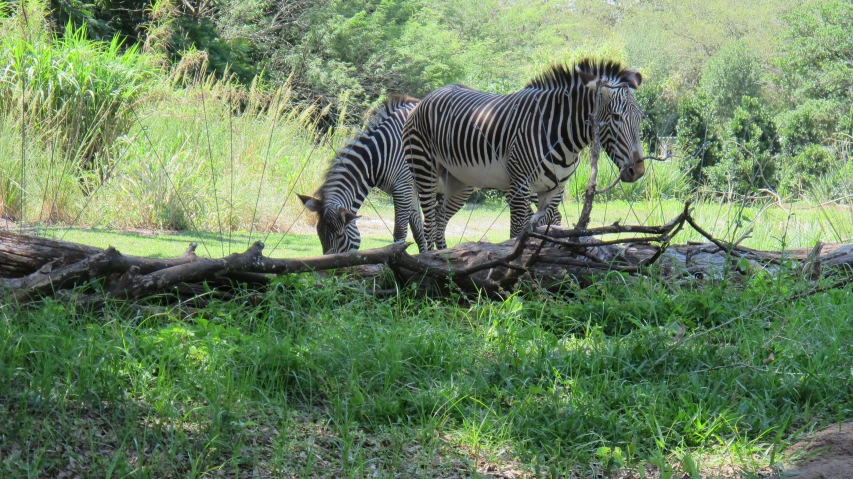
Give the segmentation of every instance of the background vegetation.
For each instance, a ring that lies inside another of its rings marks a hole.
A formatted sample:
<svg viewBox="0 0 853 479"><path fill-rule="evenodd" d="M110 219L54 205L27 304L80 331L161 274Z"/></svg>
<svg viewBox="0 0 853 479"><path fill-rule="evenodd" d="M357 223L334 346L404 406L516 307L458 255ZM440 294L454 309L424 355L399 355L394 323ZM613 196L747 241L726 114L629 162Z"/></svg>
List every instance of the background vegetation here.
<svg viewBox="0 0 853 479"><path fill-rule="evenodd" d="M853 239L853 163L853 0L577 0L573 1L353 0L33 0L0 2L0 225L147 255L172 255L196 239L205 255L220 255L261 237L276 255L312 255L320 250L293 192L309 193L317 187L334 149L364 123L364 114L389 92L421 95L442 84L460 82L495 93L515 90L550 63L591 55L615 58L642 69L645 80L637 95L648 118L642 126L648 151L677 155L669 162L651 164L643 181L610 190L595 210L595 222L660 223L694 198L698 219L719 237L734 241L753 228L744 245L774 249ZM752 273L742 285L721 281L668 283L613 274L583 292L568 282L564 295L525 290L503 302L424 299L407 290L389 301L373 298L347 280L283 279L264 295L211 304L111 304L96 313L49 300L26 307L0 300L0 477L192 477L265 475L279 477L474 477L497 471L555 477L640 471L727 474L755 477L791 464L781 453L805 431L851 417L850 289L791 299L811 286L800 278ZM449 241L506 238L504 203L484 193L451 226ZM362 208L368 247L388 241L380 216L391 217L387 198ZM584 162L567 187L563 212L571 223L589 170ZM153 240L127 232L128 228L182 230Z"/></svg>
<svg viewBox="0 0 853 479"><path fill-rule="evenodd" d="M642 129L650 152L666 147L678 157L657 169L655 179L620 189L620 199L685 198L694 195L754 198L774 193L785 200L848 201L851 190L850 146L853 139L853 42L847 33L853 25L853 4L849 1L601 1L469 2L458 0L307 1L293 0L253 1L234 0L46 2L0 2L0 149L0 203L3 217L62 220L121 227L202 228L269 228L283 215L292 222L299 210L283 204L291 185L305 192L314 189L331 150L363 123L364 113L389 92L422 95L440 85L459 81L490 92L511 92L549 64L591 54L619 59L642 70L646 80L637 94L648 118ZM88 204L121 204L114 214L89 214ZM35 182L43 171L60 174ZM223 223L219 210L225 204L229 212Z"/></svg>

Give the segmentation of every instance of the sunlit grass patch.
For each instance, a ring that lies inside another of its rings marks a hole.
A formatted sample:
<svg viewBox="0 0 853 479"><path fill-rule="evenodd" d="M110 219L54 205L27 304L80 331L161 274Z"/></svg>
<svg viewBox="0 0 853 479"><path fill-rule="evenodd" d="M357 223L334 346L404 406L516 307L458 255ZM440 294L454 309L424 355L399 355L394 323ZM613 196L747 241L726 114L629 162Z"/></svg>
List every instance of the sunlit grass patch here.
<svg viewBox="0 0 853 479"><path fill-rule="evenodd" d="M796 282L755 277L747 286L711 282L702 290L647 279L627 282L614 278L564 297L523 293L503 302L481 301L466 309L442 300L418 299L407 294L387 300L372 299L343 279L295 277L278 280L260 301L213 302L204 308L111 303L102 311L89 311L49 300L34 307L0 305L0 422L3 426L0 466L4 477L54 475L64 471L100 476L125 475L199 477L209 474L320 477L358 476L461 477L515 470L520 477L553 472L579 478L601 471L655 470L664 466L687 472L689 460L700 472L717 471L722 475L769 471L800 429L850 419L851 294L843 289L791 302L786 298Z"/></svg>

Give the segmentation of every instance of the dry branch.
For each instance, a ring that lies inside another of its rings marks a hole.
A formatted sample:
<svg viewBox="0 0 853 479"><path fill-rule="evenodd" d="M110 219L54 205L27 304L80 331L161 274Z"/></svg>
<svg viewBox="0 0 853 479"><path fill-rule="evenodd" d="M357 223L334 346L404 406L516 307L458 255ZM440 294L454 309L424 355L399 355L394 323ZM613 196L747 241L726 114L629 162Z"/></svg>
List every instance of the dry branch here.
<svg viewBox="0 0 853 479"><path fill-rule="evenodd" d="M398 282L437 287L441 291L481 292L491 297L501 297L521 282L555 290L562 288L567 279L587 286L600 275L612 271L634 274L642 273L652 264L657 264L666 279L686 276L715 277L731 273L733 258L739 265L742 260L771 273L793 272L813 281L831 274L836 276L833 285L839 287L849 284L853 267L853 245L819 245L814 248L776 252L757 251L716 240L695 222L687 204L681 214L662 226L613 225L597 228L569 229L553 226L526 230L515 239L500 244L464 243L451 249L410 256L406 251L408 244L393 244L380 248L349 253L307 258L284 259L263 257L263 243L257 242L246 251L215 259L196 256L194 244L176 258L159 259L123 255L113 248L103 249L59 241L0 232L0 298L21 302L43 295L53 295L82 285L82 293L75 300L98 304L108 298L138 299L170 291L179 295L198 294L204 281L224 298L230 297L227 290L237 283L255 287L265 285L271 276L351 268L361 276L378 276L387 268L393 271ZM670 241L684 225L691 225L712 242L702 244L670 245ZM633 238L599 239L603 234L632 234ZM99 281L100 288L85 290L93 279ZM793 269L782 269L786 259L795 262Z"/></svg>

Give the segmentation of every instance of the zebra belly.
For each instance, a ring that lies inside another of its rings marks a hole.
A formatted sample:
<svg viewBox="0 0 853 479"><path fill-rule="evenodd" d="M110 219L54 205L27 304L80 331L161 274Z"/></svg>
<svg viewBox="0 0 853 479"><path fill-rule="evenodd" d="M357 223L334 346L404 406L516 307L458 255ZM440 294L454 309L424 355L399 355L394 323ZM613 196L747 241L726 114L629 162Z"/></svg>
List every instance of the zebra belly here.
<svg viewBox="0 0 853 479"><path fill-rule="evenodd" d="M493 162L485 166L479 165L472 167L467 167L463 165L451 165L445 166L449 173L465 184L478 188L488 188L506 190L510 189L510 177L502 162Z"/></svg>
<svg viewBox="0 0 853 479"><path fill-rule="evenodd" d="M573 174L577 167L577 160L570 163L566 168L552 163L544 163L540 169L540 173L536 178L532 178L529 184L530 191L534 193L538 193L562 187L570 176ZM553 173L553 175L547 174L542 170Z"/></svg>

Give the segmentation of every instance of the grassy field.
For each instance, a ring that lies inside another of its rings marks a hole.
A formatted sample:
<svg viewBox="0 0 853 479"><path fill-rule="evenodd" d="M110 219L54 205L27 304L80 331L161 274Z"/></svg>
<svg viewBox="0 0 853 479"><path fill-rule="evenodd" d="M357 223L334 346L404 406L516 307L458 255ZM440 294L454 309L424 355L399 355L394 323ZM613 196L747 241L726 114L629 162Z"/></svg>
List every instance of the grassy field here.
<svg viewBox="0 0 853 479"><path fill-rule="evenodd" d="M34 306L0 305L0 477L589 477L595 473L614 478L629 471L665 478L672 469L693 476L763 477L792 465L786 447L812 429L852 418L853 298L848 289L790 301L791 295L809 286L796 279L756 276L741 284L663 284L653 278L627 281L616 275L583 292L568 285L564 296L524 290L502 303L476 299L473 307L461 307L452 300L417 299L407 289L391 300L366 297L362 288L346 279L283 278L260 299L216 302L200 310L187 303L170 306L110 303L104 310L86 311L47 299ZM697 205L697 218L722 238L737 238L755 221L754 235L743 244L770 249L851 238L850 209L819 207L740 208L706 203ZM173 233L141 230L117 232L50 227L39 234L105 247L110 244L129 254L152 256L178 255L190 241L204 241L198 252L214 255L246 248L249 233ZM487 204L461 212L449 229L449 240L506 240L508 217L502 205ZM680 212L680 202L629 203L617 201L595 205L595 223L658 223ZM310 224L300 222L286 235L253 232L252 239L265 239L273 256L298 256L320 254ZM392 218L390 205L379 199L360 222L367 247L384 245L391 236L381 223ZM563 214L576 219L578 204L568 202ZM699 238L686 231L678 242Z"/></svg>
<svg viewBox="0 0 853 479"><path fill-rule="evenodd" d="M262 297L208 305L109 304L104 310L88 311L49 300L26 307L0 301L0 477L588 477L595 473L616 478L627 470L664 478L672 468L690 475L760 477L791 464L785 449L806 431L851 418L852 297L848 289L790 302L791 294L806 287L795 279L751 278L746 284L662 284L653 278L634 281L614 276L583 292L569 285L564 296L524 290L503 303L475 299L475 307L460 307L455 300L417 299L409 290L388 301L367 297L357 283L313 277L282 279ZM251 241L264 240L267 255L278 257L317 255L321 251L310 220L292 195L314 190L337 137L315 144L298 116L246 115L233 127L221 99L201 104L200 91L190 89L146 113L117 156L113 178L88 196L81 194L79 179L53 167L50 144L37 144L26 164L28 192L23 223L4 223L6 227L144 256L175 256L195 241L200 255L217 256L244 249ZM802 201L791 205L757 202L752 206L709 200L695 203L695 218L719 238L732 241L751 231L742 245L771 250L853 239L853 207ZM677 215L684 204L665 188L678 179L670 165L654 165L643 182L619 188L593 209L593 224L660 224ZM447 242L508 239L509 214L502 202L467 206L449 224ZM362 209L359 224L365 249L389 243L394 208L380 195ZM583 168L567 189L563 224L573 224L580 211L577 196L586 179ZM0 127L0 150L14 152L19 138ZM0 159L3 171L18 172L24 166L13 153ZM686 228L675 242L702 239ZM212 121L196 121L207 112Z"/></svg>
<svg viewBox="0 0 853 479"><path fill-rule="evenodd" d="M180 302L164 296L134 303L110 302L95 311L50 298L22 306L0 295L0 478L275 478L650 477L777 477L797 460L789 445L816 429L853 419L853 295L850 288L792 298L814 286L796 277L771 278L756 272L742 281L662 281L654 274L639 279L612 273L583 291L567 281L563 295L523 289L503 301L424 298L408 288L385 300L369 296L357 279L310 275L280 278L261 294L240 293L233 301ZM273 86L257 80L246 86L208 74L206 53L192 48L170 67L164 55L88 40L85 30L69 30L61 40L50 37L46 3L27 2L28 16L11 15L0 1L0 214L0 228L105 247L140 256L174 257L195 241L202 256L222 256L262 239L269 257L300 257L321 253L312 224L294 194L316 192L329 161L354 128L321 129L348 119L346 93L335 102L337 121L300 97L290 81ZM695 218L718 238L766 250L853 241L850 168L846 162L797 198L780 199L767 192L764 199L722 202L718 192L695 203ZM684 200L701 197L683 169L696 157L680 162L650 162L644 180L612 189L594 209L592 224L662 224L680 213ZM508 239L509 212L501 204L468 205L448 226L448 243ZM365 249L390 242L393 207L381 195L363 207L359 221ZM584 157L566 189L564 224L574 224L590 169ZM607 184L616 172L605 158L598 183ZM703 239L686 228L674 242ZM168 25L146 25L149 34Z"/></svg>
<svg viewBox="0 0 853 479"><path fill-rule="evenodd" d="M479 301L472 307L458 307L453 301L415 299L407 290L386 301L365 296L361 287L342 279L283 278L258 301L215 302L202 310L187 305L163 307L114 303L99 311L86 311L48 300L34 306L0 305L0 476L10 477L495 477L617 475L626 468L651 474L671 466L692 476L718 474L757 477L790 463L785 448L806 430L851 418L853 298L848 288L790 302L789 295L805 286L795 281L754 277L746 284L662 284L653 278L626 282L617 275L589 289L556 296L527 291L502 302Z"/></svg>
<svg viewBox="0 0 853 479"><path fill-rule="evenodd" d="M740 244L759 249L772 250L813 246L816 241L831 242L853 242L853 206L796 204L792 205L771 204L746 207L738 204L705 202L694 204L694 215L703 227L719 238L731 241L737 240L748 231L752 233ZM282 228L284 232L255 232L239 231L219 233L187 231L179 232L133 229L116 231L109 229L46 227L27 230L34 234L103 247L111 245L128 254L161 257L179 255L191 241L199 244L198 255L216 256L244 250L251 241L264 240L268 256L291 257L318 255L322 253L308 213L296 211L291 225ZM447 232L448 244L453 245L461 242L486 240L492 242L505 241L509 236L509 211L503 204L489 203L468 205L452 219ZM684 206L679 200L665 200L654 202L629 202L617 200L595 204L591 225L608 225L618 220L623 224L663 224L679 214ZM393 205L381 197L372 201L360 210L362 217L358 223L363 239L362 248L380 247L391 241L393 226ZM577 220L582 204L567 200L560 209L566 225ZM700 235L687 227L675 238L675 242L705 241ZM409 251L418 252L415 245Z"/></svg>

